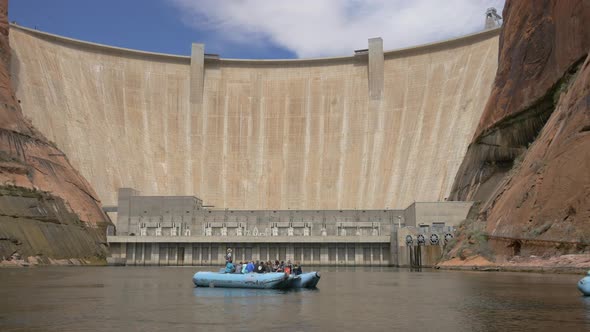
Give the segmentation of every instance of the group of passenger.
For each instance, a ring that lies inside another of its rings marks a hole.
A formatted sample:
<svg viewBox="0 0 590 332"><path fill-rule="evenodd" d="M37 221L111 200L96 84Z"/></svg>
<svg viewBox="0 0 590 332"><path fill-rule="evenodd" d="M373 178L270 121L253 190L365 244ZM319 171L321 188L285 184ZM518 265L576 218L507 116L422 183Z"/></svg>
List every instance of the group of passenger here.
<svg viewBox="0 0 590 332"><path fill-rule="evenodd" d="M293 265L289 259L287 262L275 260L274 262L270 261L265 262L260 260L245 262L241 262L238 264L234 265L231 259L228 259L226 263L225 273L238 273L236 274L257 273L284 272L290 274L298 275L302 274L302 268L298 261Z"/></svg>

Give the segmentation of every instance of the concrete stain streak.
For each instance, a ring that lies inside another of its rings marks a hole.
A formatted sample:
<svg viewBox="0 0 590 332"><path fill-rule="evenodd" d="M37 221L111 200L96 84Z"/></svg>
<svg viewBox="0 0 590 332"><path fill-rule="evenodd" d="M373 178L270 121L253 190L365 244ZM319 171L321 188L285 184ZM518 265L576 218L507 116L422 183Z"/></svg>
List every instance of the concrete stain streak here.
<svg viewBox="0 0 590 332"><path fill-rule="evenodd" d="M309 170L310 149L310 145L311 139L310 140L311 130L311 107L312 103L311 90L311 81L309 78L306 80L305 107L305 127L304 144L303 175L300 180L301 184L301 188L304 188L308 180ZM303 191L302 195L302 199L307 202L309 194L308 191Z"/></svg>
<svg viewBox="0 0 590 332"><path fill-rule="evenodd" d="M343 107L342 126L341 133L342 137L339 148L339 161L338 178L337 185L338 201L337 199L338 204L337 208L341 208L344 197L344 193L345 179L344 170L347 152L347 147L349 143L348 136L349 129L348 122L349 117L348 116L348 104L345 100Z"/></svg>

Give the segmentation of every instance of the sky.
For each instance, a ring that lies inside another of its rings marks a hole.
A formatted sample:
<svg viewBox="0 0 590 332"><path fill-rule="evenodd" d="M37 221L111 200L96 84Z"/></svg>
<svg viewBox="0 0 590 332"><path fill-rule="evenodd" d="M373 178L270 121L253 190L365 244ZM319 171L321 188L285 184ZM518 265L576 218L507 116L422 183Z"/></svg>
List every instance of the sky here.
<svg viewBox="0 0 590 332"><path fill-rule="evenodd" d="M148 51L184 55L190 55L191 42L204 43L206 53L218 54L223 58L271 59L282 58L302 58L352 55L355 49L367 49L367 39L382 36L385 50L389 50L443 40L481 31L484 25L486 8L495 7L501 16L504 0L275 0L108 0L92 1L70 0L9 0L9 19L21 25L64 36L108 45Z"/></svg>

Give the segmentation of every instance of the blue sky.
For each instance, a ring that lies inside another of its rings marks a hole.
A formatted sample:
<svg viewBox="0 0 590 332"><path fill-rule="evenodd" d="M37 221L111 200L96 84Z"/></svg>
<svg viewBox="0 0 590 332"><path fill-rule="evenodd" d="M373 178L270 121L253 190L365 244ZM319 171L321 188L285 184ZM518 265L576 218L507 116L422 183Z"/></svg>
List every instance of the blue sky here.
<svg viewBox="0 0 590 332"><path fill-rule="evenodd" d="M197 29L184 23L181 19L182 10L165 0L103 0L97 1L75 0L9 0L9 19L25 26L68 37L121 47L173 54L190 55L191 43L198 42L207 44L207 53L221 53L225 57L250 58L288 58L295 57L294 53L269 43L261 47L233 47L232 43L220 44L216 39L216 34L203 29Z"/></svg>
<svg viewBox="0 0 590 332"><path fill-rule="evenodd" d="M379 36L383 38L385 49L395 49L459 36L481 30L483 26L485 9L496 6L501 14L504 0L447 0L443 2L435 0L299 0L295 1L267 0L107 0L93 1L71 0L9 0L9 19L25 26L68 37L121 47L173 54L189 55L192 42L205 43L207 53L216 53L225 58L286 58L351 55L355 49L366 48L367 38Z"/></svg>

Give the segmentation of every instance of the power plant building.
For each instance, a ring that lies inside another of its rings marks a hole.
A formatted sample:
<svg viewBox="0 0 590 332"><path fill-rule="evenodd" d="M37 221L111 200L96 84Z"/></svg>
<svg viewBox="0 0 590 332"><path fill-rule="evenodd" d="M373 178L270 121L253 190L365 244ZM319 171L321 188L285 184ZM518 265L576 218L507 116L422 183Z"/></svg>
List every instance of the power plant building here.
<svg viewBox="0 0 590 332"><path fill-rule="evenodd" d="M471 206L471 202L449 202L415 203L403 210L248 210L210 209L203 206L201 200L193 196L141 196L139 192L130 188L119 189L117 228L108 236L112 261L128 265L219 265L225 262L226 248L232 248L235 261L256 260L285 260L298 261L308 265L366 265L379 266L398 265L406 258L398 257L398 245L405 246L403 242L398 244L398 230L409 227L416 229L426 227L424 234L429 237L433 234L442 241L447 234L453 234L454 227L466 217Z"/></svg>

